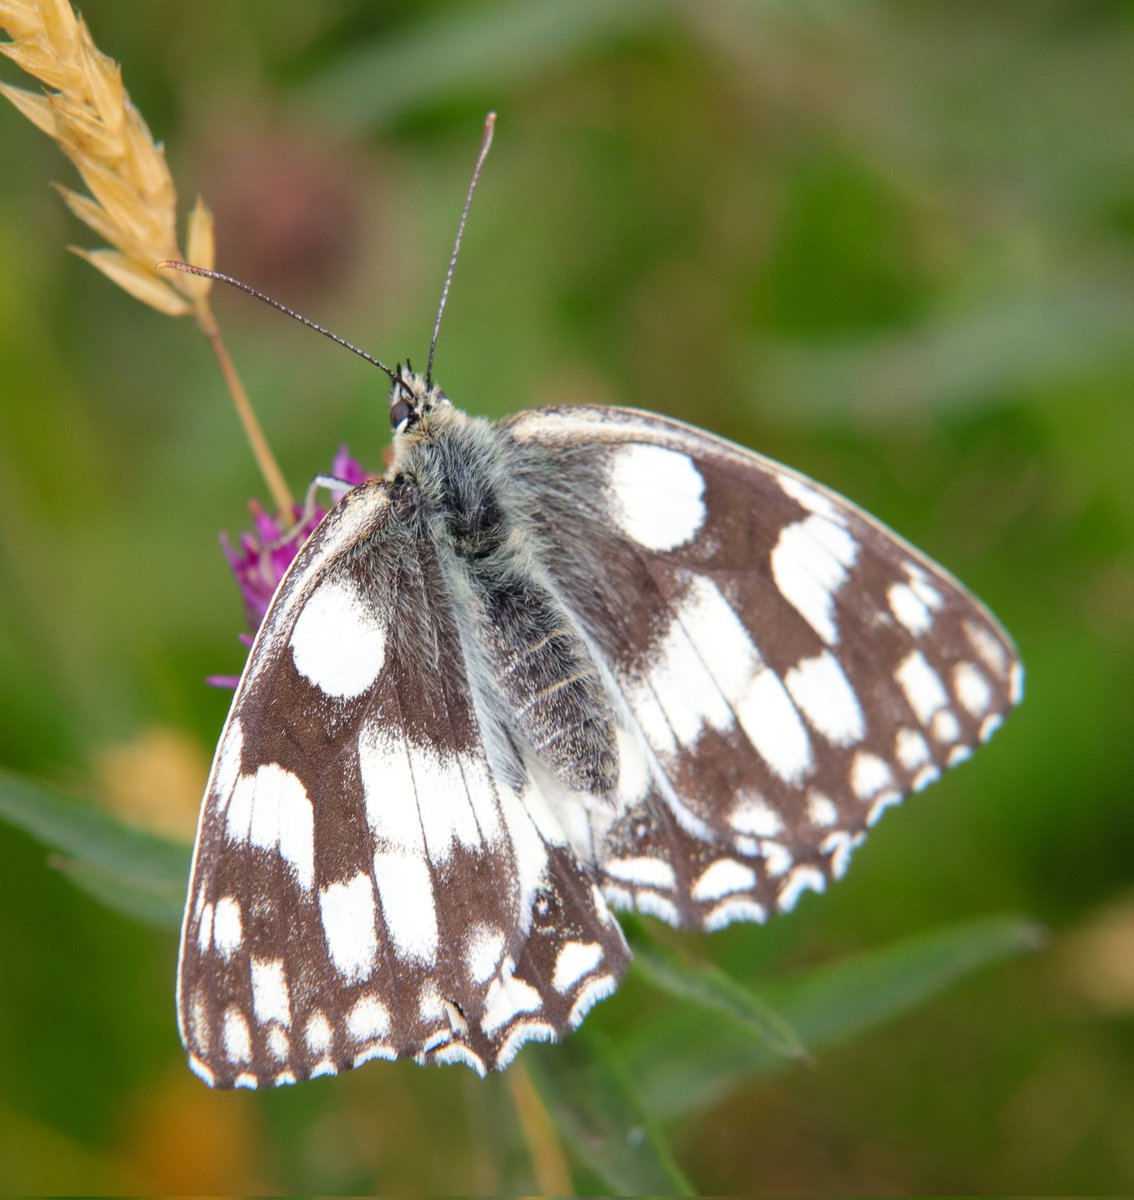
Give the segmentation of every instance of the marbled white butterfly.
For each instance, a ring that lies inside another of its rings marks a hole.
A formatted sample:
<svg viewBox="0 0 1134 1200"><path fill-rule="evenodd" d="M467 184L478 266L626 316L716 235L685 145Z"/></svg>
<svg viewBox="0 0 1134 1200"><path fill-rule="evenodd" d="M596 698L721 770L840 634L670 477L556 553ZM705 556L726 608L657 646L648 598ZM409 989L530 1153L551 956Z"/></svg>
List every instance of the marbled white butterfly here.
<svg viewBox="0 0 1134 1200"><path fill-rule="evenodd" d="M349 491L307 541L281 583L254 642L215 756L200 821L180 950L179 1025L194 1070L211 1085L258 1087L335 1073L374 1058L464 1063L480 1073L507 1065L524 1041L559 1039L617 986L631 955L612 910L633 908L678 926L716 930L736 920L761 921L836 878L879 814L969 755L1020 698L1022 673L1011 642L994 618L949 575L854 505L786 467L673 419L632 409L587 407L527 410L496 424L462 414L436 385L407 365L389 373L394 461L384 477Z"/></svg>

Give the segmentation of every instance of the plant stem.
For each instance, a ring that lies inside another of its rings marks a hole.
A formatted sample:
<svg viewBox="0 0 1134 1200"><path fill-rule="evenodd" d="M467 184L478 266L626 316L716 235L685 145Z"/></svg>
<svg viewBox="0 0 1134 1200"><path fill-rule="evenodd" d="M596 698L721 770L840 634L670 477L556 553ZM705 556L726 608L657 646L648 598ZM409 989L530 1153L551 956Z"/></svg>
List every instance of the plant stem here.
<svg viewBox="0 0 1134 1200"><path fill-rule="evenodd" d="M566 1159L550 1117L531 1081L530 1077L522 1065L512 1064L506 1074L522 1132L532 1161L540 1193L545 1196L568 1196L573 1194L573 1186Z"/></svg>
<svg viewBox="0 0 1134 1200"><path fill-rule="evenodd" d="M208 340L217 359L256 462L278 511L290 517L294 510L293 498L253 410L250 400L224 344L220 331L207 300L203 298L196 302L196 314L198 325Z"/></svg>

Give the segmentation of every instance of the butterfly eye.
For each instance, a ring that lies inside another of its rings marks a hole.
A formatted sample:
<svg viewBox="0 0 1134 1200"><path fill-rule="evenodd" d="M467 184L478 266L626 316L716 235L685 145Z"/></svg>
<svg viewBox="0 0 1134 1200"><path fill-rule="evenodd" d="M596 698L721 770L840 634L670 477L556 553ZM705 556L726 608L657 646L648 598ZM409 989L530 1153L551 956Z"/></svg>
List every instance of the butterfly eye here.
<svg viewBox="0 0 1134 1200"><path fill-rule="evenodd" d="M411 412L411 407L406 401L401 400L391 407L390 414L390 418L393 428L396 429L406 421L408 420Z"/></svg>

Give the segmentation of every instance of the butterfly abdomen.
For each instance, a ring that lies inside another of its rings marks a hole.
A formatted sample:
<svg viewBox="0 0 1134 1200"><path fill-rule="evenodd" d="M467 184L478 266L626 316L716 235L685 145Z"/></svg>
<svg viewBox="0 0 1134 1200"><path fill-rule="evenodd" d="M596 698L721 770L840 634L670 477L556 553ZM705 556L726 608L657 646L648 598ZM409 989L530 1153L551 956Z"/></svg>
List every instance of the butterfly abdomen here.
<svg viewBox="0 0 1134 1200"><path fill-rule="evenodd" d="M508 704L509 726L571 789L606 796L614 789L618 769L614 715L588 647L549 593L536 581L517 574L507 579L481 578L479 590L484 622L486 655L497 685Z"/></svg>
<svg viewBox="0 0 1134 1200"><path fill-rule="evenodd" d="M470 655L479 665L483 688L497 695L497 715L520 750L533 751L569 789L608 796L616 786L618 767L614 714L591 650L531 563L532 534L521 511L507 499L510 471L500 455L500 443L486 424L464 418L450 422L442 435L422 444L412 462L438 543L447 551L447 577L455 609L477 611L478 621L465 625L464 636L477 639Z"/></svg>

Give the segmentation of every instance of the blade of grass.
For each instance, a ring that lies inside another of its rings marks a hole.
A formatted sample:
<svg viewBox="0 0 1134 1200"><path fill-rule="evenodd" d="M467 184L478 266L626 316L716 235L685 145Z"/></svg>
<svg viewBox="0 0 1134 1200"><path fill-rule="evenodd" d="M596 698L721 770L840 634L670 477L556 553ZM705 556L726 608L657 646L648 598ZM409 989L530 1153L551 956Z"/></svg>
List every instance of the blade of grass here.
<svg viewBox="0 0 1134 1200"><path fill-rule="evenodd" d="M621 1195L694 1195L654 1129L640 1095L610 1044L592 1029L569 1038L550 1054L533 1053L528 1063L532 1081L556 1123L557 1130L574 1156L605 1191Z"/></svg>
<svg viewBox="0 0 1134 1200"><path fill-rule="evenodd" d="M764 990L770 1002L814 1053L836 1046L907 1013L980 968L1037 947L1042 935L1034 923L1016 916L998 916L919 934L877 950L822 967L797 977L768 984ZM760 1041L741 1035L734 1023L706 1022L702 1014L685 1009L634 1031L622 1045L627 1067L656 1119L672 1119L709 1105L745 1079L783 1069L788 1061Z"/></svg>
<svg viewBox="0 0 1134 1200"><path fill-rule="evenodd" d="M169 924L174 896L179 910L188 877L190 852L187 846L126 824L88 804L65 795L44 784L0 770L0 817L56 851L63 861L57 862L75 883L125 914L161 924Z"/></svg>
<svg viewBox="0 0 1134 1200"><path fill-rule="evenodd" d="M123 879L63 857L54 857L50 863L63 872L72 883L108 907L140 922L162 928L176 929L180 927L185 903L185 880L164 885L154 880Z"/></svg>
<svg viewBox="0 0 1134 1200"><path fill-rule="evenodd" d="M738 1029L777 1056L809 1062L810 1056L795 1028L761 998L710 963L690 964L657 943L631 937L631 943L634 953L633 968L655 987L675 997L727 1017Z"/></svg>

